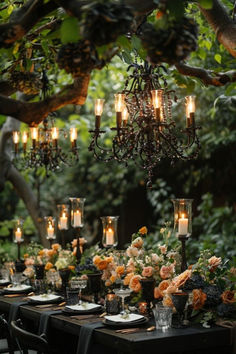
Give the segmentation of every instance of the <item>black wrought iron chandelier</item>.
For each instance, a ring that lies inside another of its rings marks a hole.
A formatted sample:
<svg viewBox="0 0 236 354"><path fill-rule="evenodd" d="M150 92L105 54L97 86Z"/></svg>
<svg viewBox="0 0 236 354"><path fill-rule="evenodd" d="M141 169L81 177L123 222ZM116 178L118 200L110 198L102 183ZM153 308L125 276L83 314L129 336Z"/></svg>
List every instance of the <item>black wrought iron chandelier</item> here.
<svg viewBox="0 0 236 354"><path fill-rule="evenodd" d="M133 73L127 78L123 91L115 95L116 127L110 128L115 134L112 139L112 147L108 148L100 143L100 138L106 131L100 129L101 117L103 110L104 99L97 99L95 103L95 130L91 130L92 140L88 149L93 152L96 159L108 162L112 160L127 163L132 160L143 168L148 173L148 178L147 187L151 188L154 169L160 160L166 158L173 162L179 159L185 160L189 160L197 157L200 147L199 139L197 135L197 131L200 127L195 125L195 96L188 96L185 98L186 112L186 126L182 129L178 129L175 122L172 117L173 90L168 90L167 83L163 73L165 69L161 66L153 66L144 61L144 64L133 64L128 67L128 72L131 68Z"/></svg>
<svg viewBox="0 0 236 354"><path fill-rule="evenodd" d="M63 164L71 166L78 161L79 157L77 145L77 129L74 127L70 128L70 131L56 127L52 113L52 115L43 120L43 121L38 127L30 127L30 131L13 131L14 154L15 162L19 168L32 168L36 169L39 167L45 167L47 176L49 171L53 171L60 170ZM64 141L70 136L71 147L69 151L63 151L63 149L60 145L60 136ZM45 72L42 79L43 85L43 96L45 99L48 88L48 82ZM20 147L20 140L22 144ZM29 140L31 145L29 146Z"/></svg>

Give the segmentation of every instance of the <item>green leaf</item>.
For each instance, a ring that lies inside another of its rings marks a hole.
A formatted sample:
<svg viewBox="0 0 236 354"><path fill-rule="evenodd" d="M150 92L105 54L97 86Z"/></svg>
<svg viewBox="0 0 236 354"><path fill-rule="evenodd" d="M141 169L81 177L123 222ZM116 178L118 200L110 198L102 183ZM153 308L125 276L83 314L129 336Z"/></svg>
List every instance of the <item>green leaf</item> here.
<svg viewBox="0 0 236 354"><path fill-rule="evenodd" d="M136 36L132 36L131 41L132 47L138 51L140 50L142 46L140 38L139 38Z"/></svg>
<svg viewBox="0 0 236 354"><path fill-rule="evenodd" d="M118 43L122 48L131 50L132 47L131 44L130 40L124 35L118 37L116 43L117 41L117 45Z"/></svg>
<svg viewBox="0 0 236 354"><path fill-rule="evenodd" d="M132 62L132 58L129 52L126 50L127 51L123 51L122 54L123 60L126 62L124 63L131 64Z"/></svg>
<svg viewBox="0 0 236 354"><path fill-rule="evenodd" d="M61 34L61 42L64 44L71 42L74 43L78 41L79 39L79 27L77 18L73 17L68 17L62 22L60 36Z"/></svg>
<svg viewBox="0 0 236 354"><path fill-rule="evenodd" d="M211 9L213 5L213 1L211 0L198 0L199 3L201 7L203 7L205 9Z"/></svg>
<svg viewBox="0 0 236 354"><path fill-rule="evenodd" d="M216 61L217 62L220 64L221 64L221 55L219 54L215 54L214 58Z"/></svg>

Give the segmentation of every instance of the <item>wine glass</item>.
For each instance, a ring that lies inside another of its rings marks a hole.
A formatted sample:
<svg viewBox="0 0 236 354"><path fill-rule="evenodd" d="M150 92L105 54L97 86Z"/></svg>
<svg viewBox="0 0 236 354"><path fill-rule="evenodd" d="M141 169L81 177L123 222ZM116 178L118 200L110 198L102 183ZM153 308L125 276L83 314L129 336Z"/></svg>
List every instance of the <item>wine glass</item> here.
<svg viewBox="0 0 236 354"><path fill-rule="evenodd" d="M179 292L171 294L172 301L178 314L178 323L176 327L180 329L183 325L184 310L188 299L188 293L181 292L177 293Z"/></svg>
<svg viewBox="0 0 236 354"><path fill-rule="evenodd" d="M79 289L79 303L77 304L82 305L82 301L81 297L82 293L82 289L85 289L87 285L87 279L81 278L77 278L79 279L73 280L73 286L71 283L72 288L73 287L77 286Z"/></svg>
<svg viewBox="0 0 236 354"><path fill-rule="evenodd" d="M120 314L123 315L126 313L125 310L125 298L129 296L132 291L132 290L128 288L124 288L122 287L118 289L114 289L114 292L117 296L121 297L122 301L122 308Z"/></svg>

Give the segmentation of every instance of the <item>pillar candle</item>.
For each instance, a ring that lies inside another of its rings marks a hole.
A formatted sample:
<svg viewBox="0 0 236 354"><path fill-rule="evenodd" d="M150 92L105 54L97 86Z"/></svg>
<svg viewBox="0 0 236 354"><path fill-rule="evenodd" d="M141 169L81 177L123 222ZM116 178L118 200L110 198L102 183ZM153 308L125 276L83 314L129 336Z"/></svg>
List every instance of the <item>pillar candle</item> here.
<svg viewBox="0 0 236 354"><path fill-rule="evenodd" d="M179 218L178 229L179 236L180 235L187 235L188 233L188 218L185 218L185 214L182 214L181 218Z"/></svg>
<svg viewBox="0 0 236 354"><path fill-rule="evenodd" d="M22 234L20 227L19 229L19 226L15 232L15 240L18 242L22 241L21 240Z"/></svg>
<svg viewBox="0 0 236 354"><path fill-rule="evenodd" d="M63 213L61 218L60 216L60 227L61 231L63 229L67 229L67 221L68 219L65 213Z"/></svg>
<svg viewBox="0 0 236 354"><path fill-rule="evenodd" d="M113 245L114 243L114 230L112 228L108 228L108 230L106 232L106 244L109 245Z"/></svg>
<svg viewBox="0 0 236 354"><path fill-rule="evenodd" d="M73 219L74 223L74 227L80 227L81 225L81 213L78 209L77 211L75 211Z"/></svg>

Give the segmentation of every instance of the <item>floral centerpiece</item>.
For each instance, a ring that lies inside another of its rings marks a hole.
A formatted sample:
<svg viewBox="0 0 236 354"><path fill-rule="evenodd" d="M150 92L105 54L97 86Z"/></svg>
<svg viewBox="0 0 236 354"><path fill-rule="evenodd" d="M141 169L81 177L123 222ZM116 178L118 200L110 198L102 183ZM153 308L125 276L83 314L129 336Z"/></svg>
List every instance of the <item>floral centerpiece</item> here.
<svg viewBox="0 0 236 354"><path fill-rule="evenodd" d="M191 311L191 317L198 315L198 320L206 327L209 321L216 321L218 317L231 317L235 315L236 296L235 291L236 269L227 267L227 262L222 262L221 258L218 258L207 250L202 252L197 262L184 272L180 272L181 258L179 251L180 246L177 240L173 242L173 237L167 224L166 227L159 230L164 240L151 249L146 249L145 244L145 239L147 236L147 228L143 227L135 234L133 234L131 243L121 257L119 257L119 251L111 250L97 250L96 254L93 258L93 262L97 269L102 271L102 279L106 287L109 288L122 281L124 285L129 287L132 291L134 302L138 302L144 294L145 290L144 285L149 280L154 283L153 292L154 301L162 301L165 306L174 306L172 301L171 294L182 292L187 292L189 295L189 307ZM171 248L172 243L176 245Z"/></svg>

